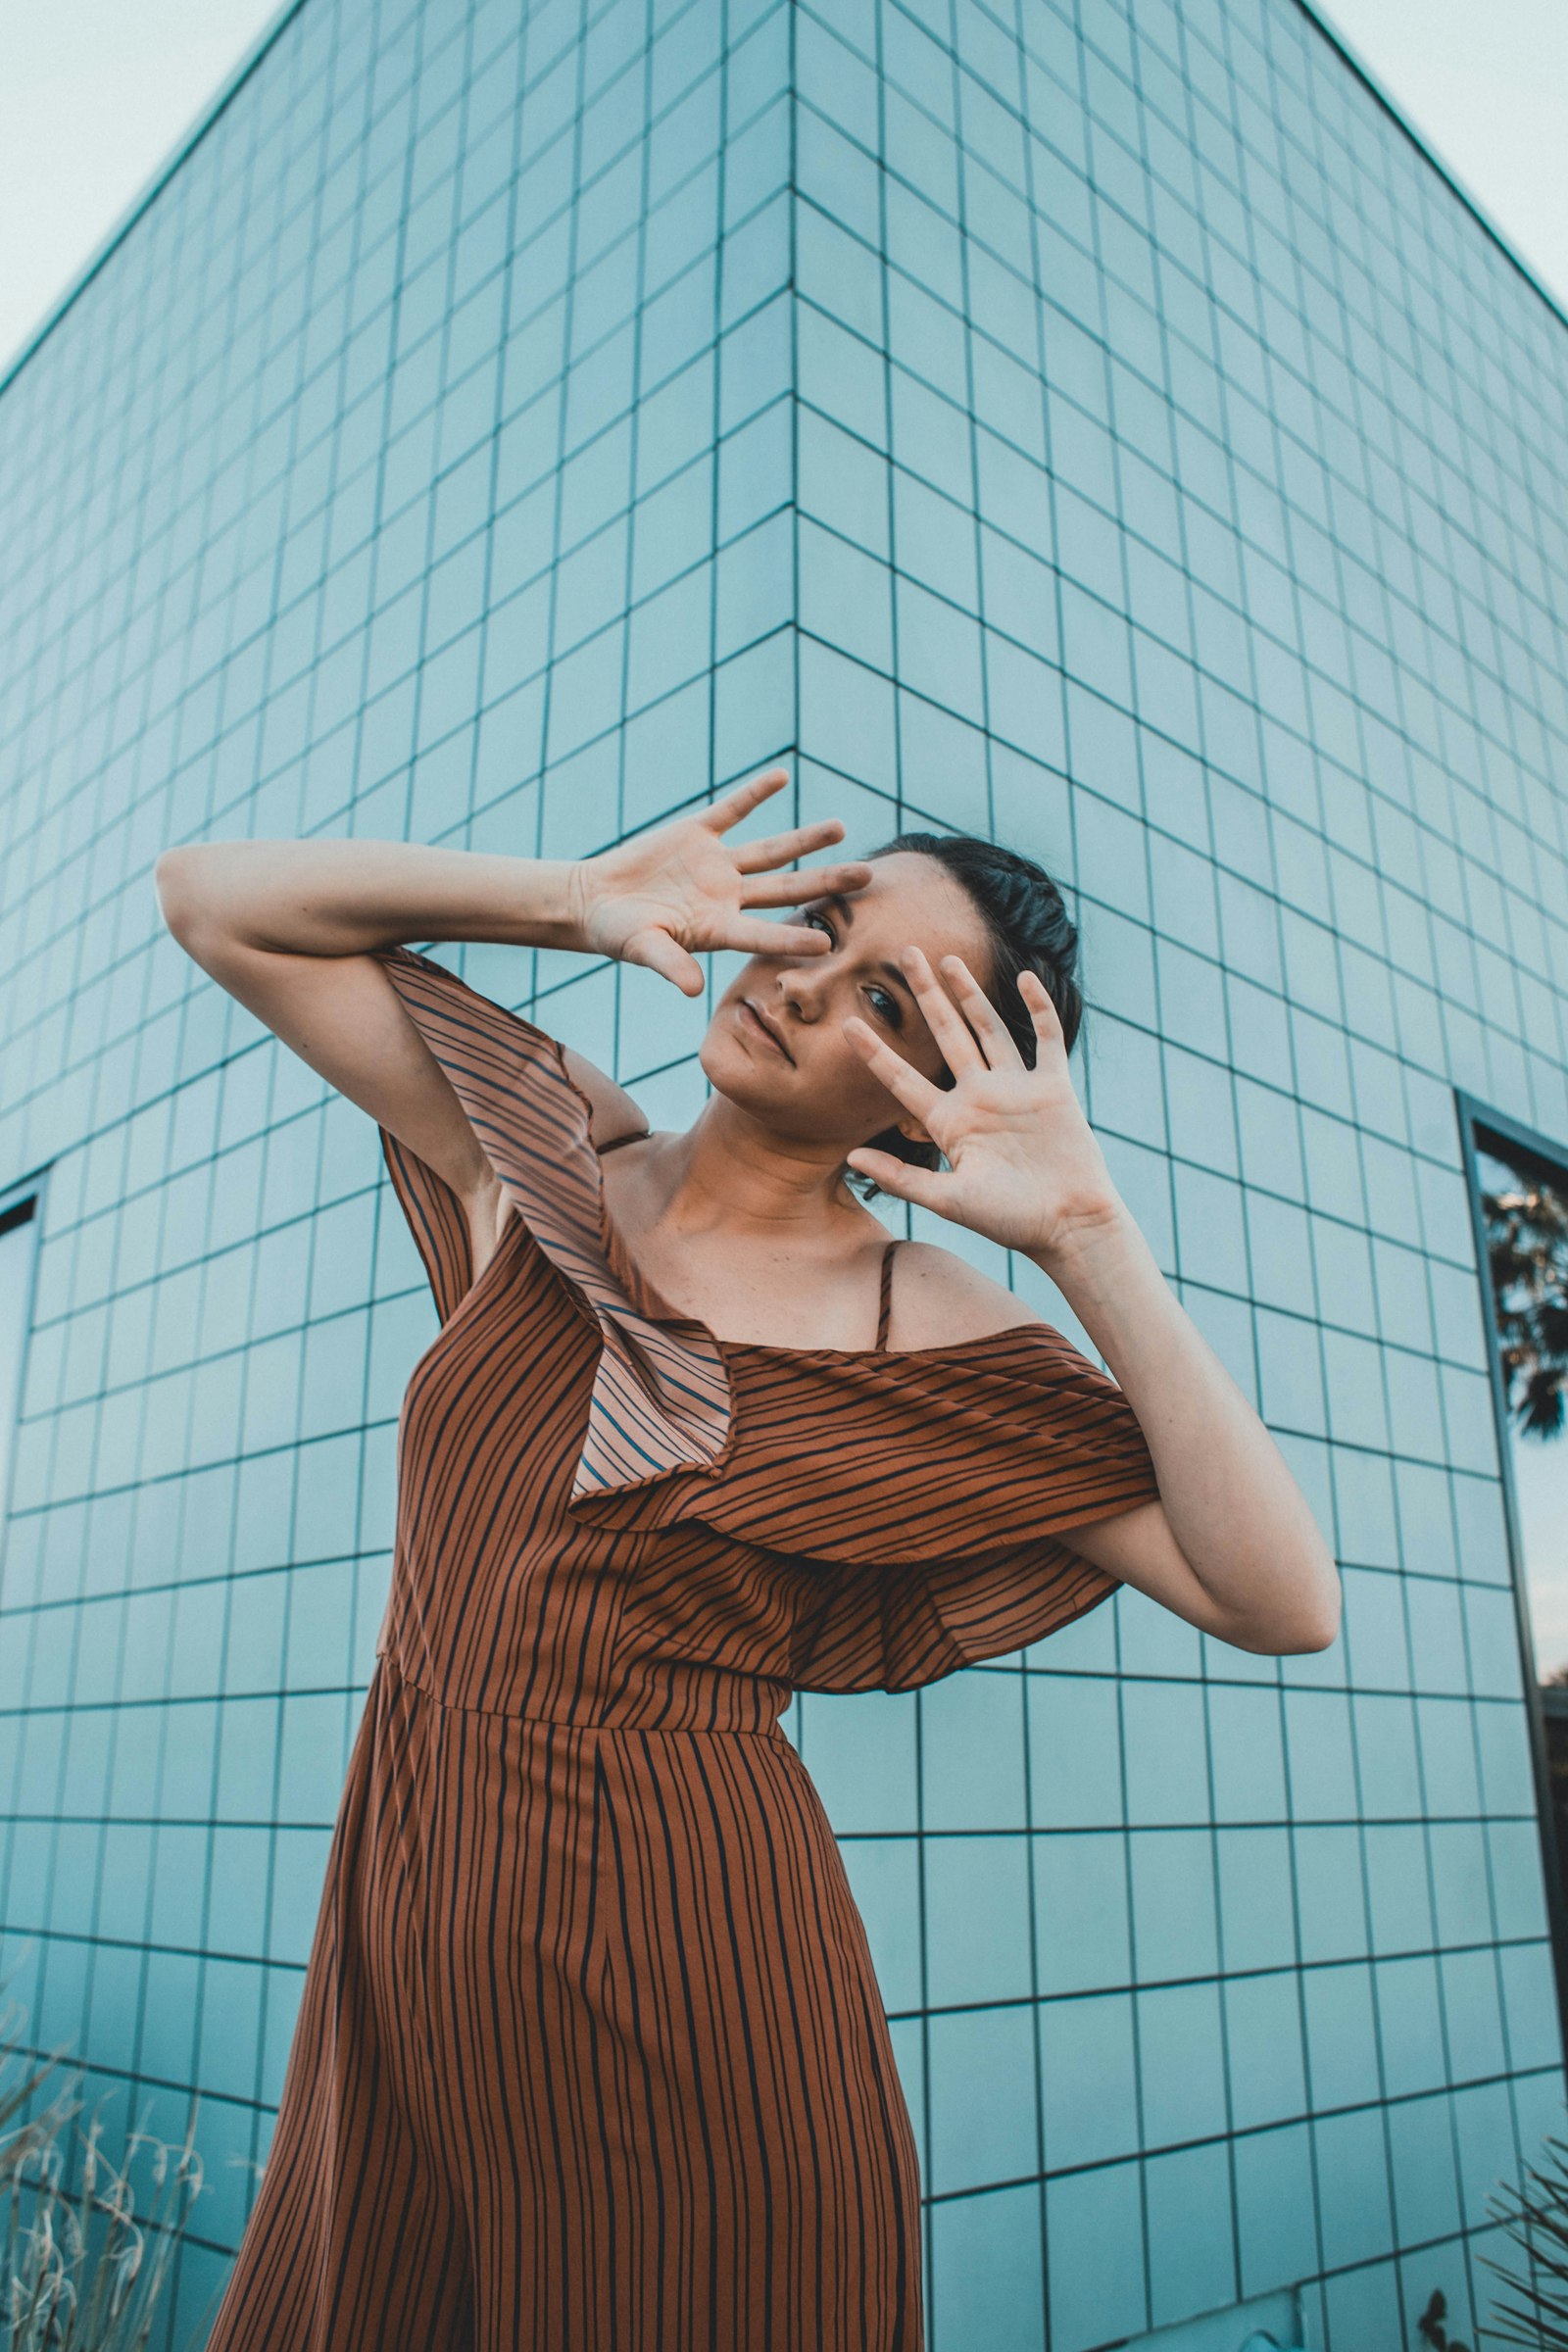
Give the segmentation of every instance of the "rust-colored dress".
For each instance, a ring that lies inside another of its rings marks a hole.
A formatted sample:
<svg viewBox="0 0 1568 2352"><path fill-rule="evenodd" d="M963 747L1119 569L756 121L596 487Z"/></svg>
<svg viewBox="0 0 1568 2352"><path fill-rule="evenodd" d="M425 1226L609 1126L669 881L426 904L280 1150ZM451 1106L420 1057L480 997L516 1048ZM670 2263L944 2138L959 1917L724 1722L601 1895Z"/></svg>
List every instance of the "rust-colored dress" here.
<svg viewBox="0 0 1568 2352"><path fill-rule="evenodd" d="M1064 1529L1128 1509L1157 1494L1147 1445L1120 1389L1049 1325L911 1351L779 1348L721 1341L653 1293L607 1215L590 1107L552 1038L399 946L378 952L409 1011L452 1081L516 1213L476 1282L457 1196L385 1128L381 1144L443 1320L411 1376L399 1424L397 1540L389 1599L338 1817L269 2158L209 2352L919 2352L923 2339L918 2159L863 1928L822 1802L778 1720L794 1691L906 1690L1039 1640L1104 1599L1117 1583L1058 1541Z"/></svg>

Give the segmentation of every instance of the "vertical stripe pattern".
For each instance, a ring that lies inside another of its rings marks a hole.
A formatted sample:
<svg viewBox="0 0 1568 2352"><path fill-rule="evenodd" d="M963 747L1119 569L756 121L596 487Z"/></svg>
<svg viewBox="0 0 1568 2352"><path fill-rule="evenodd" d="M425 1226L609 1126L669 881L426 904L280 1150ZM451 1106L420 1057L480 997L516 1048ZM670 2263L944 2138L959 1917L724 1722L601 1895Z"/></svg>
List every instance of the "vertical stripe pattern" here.
<svg viewBox="0 0 1568 2352"><path fill-rule="evenodd" d="M862 1924L817 1791L778 1722L794 1689L908 1689L1051 1633L1115 1589L1062 1536L1156 1493L1146 1446L1120 1391L1047 1325L915 1353L740 1348L670 1310L645 1283L607 1215L589 1106L546 1034L402 948L381 952L402 998L450 1077L517 1212L476 1281L461 1204L431 1168L383 1128L385 1159L428 1274L441 1327L412 1372L399 1420L397 1527L391 1590L334 1834L268 2164L209 2345L216 2352L903 2352L923 2345L917 2155Z"/></svg>

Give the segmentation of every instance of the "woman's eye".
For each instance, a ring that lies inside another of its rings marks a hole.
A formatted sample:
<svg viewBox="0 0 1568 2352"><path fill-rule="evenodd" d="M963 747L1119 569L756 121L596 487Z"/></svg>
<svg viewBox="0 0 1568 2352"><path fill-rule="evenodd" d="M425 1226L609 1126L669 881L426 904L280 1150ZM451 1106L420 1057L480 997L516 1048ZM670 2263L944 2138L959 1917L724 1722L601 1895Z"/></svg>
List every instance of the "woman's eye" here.
<svg viewBox="0 0 1568 2352"><path fill-rule="evenodd" d="M887 990L873 985L866 989L867 1000L880 1019L896 1029L902 1029L904 1017L903 1008L898 1000ZM831 919L823 909L808 908L802 911L800 919L803 924L820 925L831 941L836 942L836 933Z"/></svg>

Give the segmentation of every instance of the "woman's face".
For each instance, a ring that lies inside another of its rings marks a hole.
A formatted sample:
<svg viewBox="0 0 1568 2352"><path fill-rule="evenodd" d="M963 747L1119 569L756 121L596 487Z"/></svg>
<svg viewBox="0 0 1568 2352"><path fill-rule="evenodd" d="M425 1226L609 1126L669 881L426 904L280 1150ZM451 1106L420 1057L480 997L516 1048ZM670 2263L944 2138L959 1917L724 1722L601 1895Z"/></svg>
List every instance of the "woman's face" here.
<svg viewBox="0 0 1568 2352"><path fill-rule="evenodd" d="M832 944L814 956L754 956L719 999L700 1053L700 1063L714 1089L775 1130L806 1141L829 1143L848 1152L896 1123L915 1137L924 1130L869 1071L841 1025L852 1012L931 1081L941 1083L946 1066L902 967L903 951L917 943L939 974L942 956L959 954L983 989L991 984L990 945L983 921L967 892L935 858L905 850L872 860L870 884L848 898L809 900L787 919L824 929Z"/></svg>

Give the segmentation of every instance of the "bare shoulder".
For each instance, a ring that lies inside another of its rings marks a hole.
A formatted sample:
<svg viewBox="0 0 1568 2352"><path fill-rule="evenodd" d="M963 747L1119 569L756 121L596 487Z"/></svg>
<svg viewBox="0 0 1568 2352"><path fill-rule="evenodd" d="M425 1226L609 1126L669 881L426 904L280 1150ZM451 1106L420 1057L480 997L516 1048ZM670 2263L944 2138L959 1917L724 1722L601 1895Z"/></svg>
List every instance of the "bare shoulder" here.
<svg viewBox="0 0 1568 2352"><path fill-rule="evenodd" d="M587 1097L593 1107L593 1140L597 1150L627 1137L648 1133L649 1121L629 1093L570 1047L562 1046L567 1074Z"/></svg>
<svg viewBox="0 0 1568 2352"><path fill-rule="evenodd" d="M973 1339L1030 1322L1044 1323L1046 1319L1006 1286L978 1270L952 1250L933 1244L911 1241L902 1243L895 1255L890 1338L894 1347L924 1347Z"/></svg>

